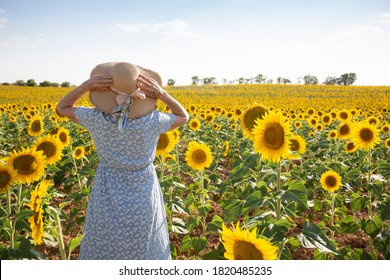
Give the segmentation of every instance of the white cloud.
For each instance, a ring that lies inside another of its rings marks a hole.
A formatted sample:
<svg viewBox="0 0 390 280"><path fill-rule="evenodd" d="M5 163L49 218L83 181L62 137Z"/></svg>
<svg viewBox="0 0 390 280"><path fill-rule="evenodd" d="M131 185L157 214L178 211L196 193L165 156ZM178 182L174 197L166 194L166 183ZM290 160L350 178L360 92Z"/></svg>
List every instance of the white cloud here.
<svg viewBox="0 0 390 280"><path fill-rule="evenodd" d="M1 40L0 43L0 47L5 48L13 49L17 49L36 48L37 46L36 42L30 38L25 36L14 36L7 39Z"/></svg>
<svg viewBox="0 0 390 280"><path fill-rule="evenodd" d="M0 18L0 28L4 28L4 27L9 21L6 17L2 16ZM0 9L0 15L5 14L5 10Z"/></svg>
<svg viewBox="0 0 390 280"><path fill-rule="evenodd" d="M159 22L153 23L115 23L115 28L121 32L130 33L151 32L155 33L159 33L171 35L185 36L190 37L200 37L200 35L192 31L191 28L187 22L179 19L177 20L160 23Z"/></svg>

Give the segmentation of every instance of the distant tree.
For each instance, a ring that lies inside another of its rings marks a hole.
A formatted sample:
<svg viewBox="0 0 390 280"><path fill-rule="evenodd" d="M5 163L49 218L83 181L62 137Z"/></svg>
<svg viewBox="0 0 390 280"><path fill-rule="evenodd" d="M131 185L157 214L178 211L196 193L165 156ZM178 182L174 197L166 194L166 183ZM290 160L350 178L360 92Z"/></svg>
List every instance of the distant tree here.
<svg viewBox="0 0 390 280"><path fill-rule="evenodd" d="M37 86L37 84L34 79L29 79L28 81L27 79L26 85L32 87Z"/></svg>
<svg viewBox="0 0 390 280"><path fill-rule="evenodd" d="M278 77L277 79L277 83L282 84L280 83L287 84L291 84L291 80L287 79L288 78Z"/></svg>
<svg viewBox="0 0 390 280"><path fill-rule="evenodd" d="M266 83L269 84L273 84L273 79L269 79L269 81L268 79Z"/></svg>
<svg viewBox="0 0 390 280"><path fill-rule="evenodd" d="M65 83L64 81L61 85L61 87L70 87L71 85L71 83L67 81Z"/></svg>
<svg viewBox="0 0 390 280"><path fill-rule="evenodd" d="M245 82L245 78L241 77L238 79L238 83L240 84L244 84Z"/></svg>
<svg viewBox="0 0 390 280"><path fill-rule="evenodd" d="M334 85L338 82L337 81L338 78L334 76L328 76L324 82L323 83L323 84L328 85Z"/></svg>
<svg viewBox="0 0 390 280"><path fill-rule="evenodd" d="M344 73L346 74L342 74L337 80L337 84L342 85L351 85L355 82L357 78L355 73Z"/></svg>
<svg viewBox="0 0 390 280"><path fill-rule="evenodd" d="M305 84L318 84L318 78L315 76L309 75L305 75L303 78Z"/></svg>
<svg viewBox="0 0 390 280"><path fill-rule="evenodd" d="M169 86L174 86L176 82L174 79L168 79L167 84Z"/></svg>
<svg viewBox="0 0 390 280"><path fill-rule="evenodd" d="M27 83L23 80L17 80L15 83L15 85L20 86L25 86L26 84Z"/></svg>
<svg viewBox="0 0 390 280"><path fill-rule="evenodd" d="M254 79L256 83L261 84L265 82L266 80L266 76L263 75L263 74L260 74L256 75Z"/></svg>
<svg viewBox="0 0 390 280"><path fill-rule="evenodd" d="M39 86L42 87L50 87L51 86L51 82L46 80L44 81L39 83Z"/></svg>
<svg viewBox="0 0 390 280"><path fill-rule="evenodd" d="M7 82L3 82L2 84L3 86L7 86L11 84Z"/></svg>
<svg viewBox="0 0 390 280"><path fill-rule="evenodd" d="M49 86L54 87L58 87L61 85L58 83L54 82L49 84L51 85Z"/></svg>
<svg viewBox="0 0 390 280"><path fill-rule="evenodd" d="M228 82L226 78L223 78L222 81L223 84L227 84Z"/></svg>
<svg viewBox="0 0 390 280"><path fill-rule="evenodd" d="M201 81L200 80L199 76L194 76L190 79L192 79L192 85L199 85L197 84Z"/></svg>
<svg viewBox="0 0 390 280"><path fill-rule="evenodd" d="M202 79L202 83L205 85L216 84L215 80L217 79L214 77L206 77Z"/></svg>

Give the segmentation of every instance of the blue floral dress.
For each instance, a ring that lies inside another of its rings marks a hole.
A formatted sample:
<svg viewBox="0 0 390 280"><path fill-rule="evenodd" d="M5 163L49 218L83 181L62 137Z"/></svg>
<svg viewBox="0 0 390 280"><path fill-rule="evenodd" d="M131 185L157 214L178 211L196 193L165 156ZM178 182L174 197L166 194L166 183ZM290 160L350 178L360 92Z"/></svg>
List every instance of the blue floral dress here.
<svg viewBox="0 0 390 280"><path fill-rule="evenodd" d="M98 259L109 260L148 259L157 260L170 258L170 248L165 209L162 194L154 166L155 151L159 135L167 131L173 123L175 117L171 114L154 111L145 116L135 119L129 119L123 132L119 131L115 118L102 112L96 108L78 107L75 112L78 122L89 131L94 141L99 158L99 163L90 195L83 230L84 236L81 242L79 258L90 260Z"/></svg>

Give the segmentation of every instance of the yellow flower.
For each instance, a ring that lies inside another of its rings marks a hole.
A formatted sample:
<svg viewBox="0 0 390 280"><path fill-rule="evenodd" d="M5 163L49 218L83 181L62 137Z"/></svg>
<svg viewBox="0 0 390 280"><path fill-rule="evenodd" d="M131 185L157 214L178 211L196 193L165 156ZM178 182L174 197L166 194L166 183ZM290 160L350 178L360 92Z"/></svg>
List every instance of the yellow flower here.
<svg viewBox="0 0 390 280"><path fill-rule="evenodd" d="M240 230L240 223L238 222L234 231L230 230L222 223L222 242L226 251L224 254L224 257L229 260L274 260L277 258L277 254L278 248L272 245L272 243L265 239L261 238L257 238L256 233L256 228L251 231L247 230Z"/></svg>
<svg viewBox="0 0 390 280"><path fill-rule="evenodd" d="M256 120L256 125L253 130L254 138L254 148L256 152L262 154L263 158L276 162L279 162L281 158L286 158L290 155L289 148L289 141L290 129L286 121L281 114L273 111L265 114L262 120Z"/></svg>
<svg viewBox="0 0 390 280"><path fill-rule="evenodd" d="M163 156L162 160L164 164L169 164L170 161L176 161L176 157L170 154L167 154L163 155Z"/></svg>
<svg viewBox="0 0 390 280"><path fill-rule="evenodd" d="M213 159L210 148L208 145L194 141L191 141L188 146L188 148L186 152L186 156L185 158L188 165L192 168L196 170L203 170L206 168L210 167Z"/></svg>
<svg viewBox="0 0 390 280"><path fill-rule="evenodd" d="M328 138L333 139L337 137L337 133L339 133L335 130L330 130L328 134Z"/></svg>
<svg viewBox="0 0 390 280"><path fill-rule="evenodd" d="M42 151L36 151L29 148L23 150L20 152L12 152L9 157L6 158L8 165L12 167L16 171L17 175L16 174L15 180L21 183L30 183L40 179L44 174L46 165L45 162L45 158Z"/></svg>
<svg viewBox="0 0 390 280"><path fill-rule="evenodd" d="M27 204L33 212L33 214L28 220L30 227L32 231L32 235L35 245L41 244L44 236L43 225L43 220L42 213L43 215L42 204L42 198L46 195L48 187L54 185L50 181L44 180L39 183L35 189L31 192L31 196L30 203Z"/></svg>
<svg viewBox="0 0 390 280"><path fill-rule="evenodd" d="M42 117L38 116L34 116L33 118L32 116L30 123L29 122L28 133L32 136L39 136L44 132L43 123Z"/></svg>
<svg viewBox="0 0 390 280"><path fill-rule="evenodd" d="M62 158L62 148L63 148L62 144L58 138L49 134L49 135L46 136L41 138L36 142L34 146L37 152L38 151L43 151L43 154L46 158L46 163L49 164L53 164L55 163Z"/></svg>
<svg viewBox="0 0 390 280"><path fill-rule="evenodd" d="M348 122L344 122L346 123L341 123L338 128L338 138L341 139L348 139L350 138L351 130L351 124Z"/></svg>
<svg viewBox="0 0 390 280"><path fill-rule="evenodd" d="M291 153L289 157L291 159L296 159L301 158L301 154L302 155L305 153L306 149L306 142L301 136L297 135L294 135L289 138L290 144L290 153Z"/></svg>
<svg viewBox="0 0 390 280"><path fill-rule="evenodd" d="M340 121L346 122L350 120L351 116L351 114L349 110L347 109L343 109L338 112L338 117Z"/></svg>
<svg viewBox="0 0 390 280"><path fill-rule="evenodd" d="M390 138L388 138L384 140L385 146L386 148L390 149Z"/></svg>
<svg viewBox="0 0 390 280"><path fill-rule="evenodd" d="M347 153L351 153L355 152L358 148L358 146L354 143L356 142L350 141L346 143L346 147L345 150Z"/></svg>
<svg viewBox="0 0 390 280"><path fill-rule="evenodd" d="M58 138L61 142L63 146L64 147L65 147L69 146L71 141L70 136L70 135L69 131L65 128L62 127L58 129L57 134L56 134Z"/></svg>
<svg viewBox="0 0 390 280"><path fill-rule="evenodd" d="M379 131L376 127L375 125L371 125L368 121L364 121L357 124L353 127L352 134L352 138L358 147L367 150L370 148L374 148L374 146L380 142L380 138L378 137Z"/></svg>
<svg viewBox="0 0 390 280"><path fill-rule="evenodd" d="M223 150L222 154L225 158L228 154L229 148L229 141L225 141L223 146Z"/></svg>
<svg viewBox="0 0 390 280"><path fill-rule="evenodd" d="M256 124L256 120L259 119L263 119L263 117L267 111L268 111L266 107L256 104L255 104L244 112L241 116L241 125L244 133L248 138L253 139L254 135L252 131Z"/></svg>
<svg viewBox="0 0 390 280"><path fill-rule="evenodd" d="M199 129L200 127L200 122L199 120L195 118L196 119L192 119L189 123L189 126L192 131L195 131Z"/></svg>
<svg viewBox="0 0 390 280"><path fill-rule="evenodd" d="M173 134L171 132L168 132L160 134L157 144L156 149L156 156L164 155L165 154L170 153L173 149L176 143L176 141Z"/></svg>
<svg viewBox="0 0 390 280"><path fill-rule="evenodd" d="M6 165L0 164L0 194L5 192L9 189L17 174L16 173L11 167Z"/></svg>
<svg viewBox="0 0 390 280"><path fill-rule="evenodd" d="M320 179L320 183L323 189L324 189L330 192L333 192L339 189L341 185L341 178L339 174L334 171L330 170L322 174Z"/></svg>
<svg viewBox="0 0 390 280"><path fill-rule="evenodd" d="M75 148L73 154L74 158L76 159L80 159L85 155L85 151L84 147L80 146L79 146Z"/></svg>
<svg viewBox="0 0 390 280"><path fill-rule="evenodd" d="M385 134L390 132L390 124L385 124L387 125L383 125L381 129L382 133Z"/></svg>

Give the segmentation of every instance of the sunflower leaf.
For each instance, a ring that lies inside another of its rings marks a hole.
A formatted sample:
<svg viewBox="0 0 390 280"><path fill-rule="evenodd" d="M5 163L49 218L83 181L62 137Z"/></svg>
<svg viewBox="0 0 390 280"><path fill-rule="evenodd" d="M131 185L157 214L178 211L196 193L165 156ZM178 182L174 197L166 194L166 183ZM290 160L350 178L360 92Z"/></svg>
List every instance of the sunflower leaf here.
<svg viewBox="0 0 390 280"><path fill-rule="evenodd" d="M289 186L288 188L284 193L282 197L283 200L292 201L299 203L302 206L306 209L307 207L308 209L307 198L306 189L302 181L294 181L296 180L289 182Z"/></svg>
<svg viewBox="0 0 390 280"><path fill-rule="evenodd" d="M301 245L306 248L317 248L322 252L329 252L333 253L337 255L339 254L336 248L333 244L320 229L316 225L309 222L304 222L304 225L303 232L297 236L298 239Z"/></svg>
<svg viewBox="0 0 390 280"><path fill-rule="evenodd" d="M390 163L388 161L384 160L380 159L382 160L378 160L377 164L380 172L385 178L390 178Z"/></svg>

